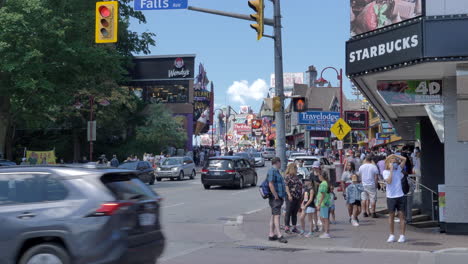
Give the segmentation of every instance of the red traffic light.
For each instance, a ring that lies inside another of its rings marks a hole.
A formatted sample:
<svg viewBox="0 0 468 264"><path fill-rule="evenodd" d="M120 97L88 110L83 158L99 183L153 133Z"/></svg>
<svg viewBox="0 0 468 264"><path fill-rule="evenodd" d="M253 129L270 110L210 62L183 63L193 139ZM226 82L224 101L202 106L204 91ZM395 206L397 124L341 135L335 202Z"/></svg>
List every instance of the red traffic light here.
<svg viewBox="0 0 468 264"><path fill-rule="evenodd" d="M111 14L111 12L109 8L105 6L101 6L100 8L99 6L99 12L102 17L106 18L110 16Z"/></svg>
<svg viewBox="0 0 468 264"><path fill-rule="evenodd" d="M293 98L293 110L296 112L302 112L306 111L307 107L306 101L305 97L300 97L298 98Z"/></svg>

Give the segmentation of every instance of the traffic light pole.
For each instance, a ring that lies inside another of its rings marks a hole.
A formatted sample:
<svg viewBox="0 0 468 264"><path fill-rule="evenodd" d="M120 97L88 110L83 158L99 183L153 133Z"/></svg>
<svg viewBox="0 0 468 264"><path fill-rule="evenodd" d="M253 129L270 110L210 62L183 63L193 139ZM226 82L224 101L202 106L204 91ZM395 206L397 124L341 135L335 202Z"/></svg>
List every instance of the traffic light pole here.
<svg viewBox="0 0 468 264"><path fill-rule="evenodd" d="M274 45L275 67L275 94L280 97L281 106L280 111L275 113L276 125L276 141L275 146L277 155L281 160L281 169L283 172L286 168L287 163L286 150L285 120L285 109L284 104L285 96L284 98L283 66L282 43L282 32L281 17L280 0L272 0L274 7Z"/></svg>

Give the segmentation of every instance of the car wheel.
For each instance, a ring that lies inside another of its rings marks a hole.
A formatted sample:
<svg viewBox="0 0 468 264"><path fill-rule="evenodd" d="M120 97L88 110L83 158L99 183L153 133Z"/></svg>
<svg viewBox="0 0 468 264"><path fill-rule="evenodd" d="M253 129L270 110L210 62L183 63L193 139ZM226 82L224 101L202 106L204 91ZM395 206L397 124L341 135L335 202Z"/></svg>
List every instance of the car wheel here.
<svg viewBox="0 0 468 264"><path fill-rule="evenodd" d="M191 175L190 178L190 179L194 180L192 179L195 179L196 175L196 171L194 170L193 170Z"/></svg>
<svg viewBox="0 0 468 264"><path fill-rule="evenodd" d="M149 183L150 185L154 185L155 181L155 177L154 174L151 178L150 182Z"/></svg>
<svg viewBox="0 0 468 264"><path fill-rule="evenodd" d="M53 243L43 243L45 244L40 244L30 248L22 255L20 259L19 264L39 264L43 263L60 264L70 264L71 262L69 254L64 250L64 248L57 244Z"/></svg>
<svg viewBox="0 0 468 264"><path fill-rule="evenodd" d="M244 185L244 179L242 177L239 179L239 183L238 187L239 189L243 189Z"/></svg>
<svg viewBox="0 0 468 264"><path fill-rule="evenodd" d="M162 178L157 178L155 179L159 182L162 181Z"/></svg>
<svg viewBox="0 0 468 264"><path fill-rule="evenodd" d="M257 179L258 181L257 177L258 178L256 174L254 177L254 181L251 186L254 187L258 186L257 185Z"/></svg>
<svg viewBox="0 0 468 264"><path fill-rule="evenodd" d="M182 170L179 175L178 180L180 181L184 180L184 173Z"/></svg>
<svg viewBox="0 0 468 264"><path fill-rule="evenodd" d="M202 185L205 187L203 188L207 190L210 189L211 186L206 184Z"/></svg>

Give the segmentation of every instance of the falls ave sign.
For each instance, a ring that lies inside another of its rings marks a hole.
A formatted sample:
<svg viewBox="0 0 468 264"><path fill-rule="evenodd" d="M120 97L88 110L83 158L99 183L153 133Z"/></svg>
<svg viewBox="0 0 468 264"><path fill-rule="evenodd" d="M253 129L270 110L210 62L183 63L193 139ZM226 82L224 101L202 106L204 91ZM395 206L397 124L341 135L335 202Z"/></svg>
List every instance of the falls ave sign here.
<svg viewBox="0 0 468 264"><path fill-rule="evenodd" d="M188 0L135 0L134 3L134 10L140 10L138 11L149 10L158 10L179 9L186 9L188 5Z"/></svg>

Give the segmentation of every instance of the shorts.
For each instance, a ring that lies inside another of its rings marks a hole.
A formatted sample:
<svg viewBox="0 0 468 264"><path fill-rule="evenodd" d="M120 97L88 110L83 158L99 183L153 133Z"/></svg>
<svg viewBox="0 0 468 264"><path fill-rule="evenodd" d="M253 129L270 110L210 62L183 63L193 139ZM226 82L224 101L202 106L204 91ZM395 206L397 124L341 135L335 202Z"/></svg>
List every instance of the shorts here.
<svg viewBox="0 0 468 264"><path fill-rule="evenodd" d="M305 213L307 214L311 214L316 212L315 208L311 207L306 207Z"/></svg>
<svg viewBox="0 0 468 264"><path fill-rule="evenodd" d="M321 207L320 210L320 217L326 219L330 218L329 217L329 209L331 208L327 207Z"/></svg>
<svg viewBox="0 0 468 264"><path fill-rule="evenodd" d="M362 206L361 205L361 201L356 200L355 202L350 205Z"/></svg>
<svg viewBox="0 0 468 264"><path fill-rule="evenodd" d="M330 210L335 210L335 205L331 205L330 208Z"/></svg>
<svg viewBox="0 0 468 264"><path fill-rule="evenodd" d="M406 200L404 196L396 198L387 198L387 206L389 213L397 211L401 212L405 212L406 204Z"/></svg>
<svg viewBox="0 0 468 264"><path fill-rule="evenodd" d="M377 200L377 189L375 186L369 185L364 185L364 190L361 194L361 200L364 201L370 200L372 202L376 202Z"/></svg>
<svg viewBox="0 0 468 264"><path fill-rule="evenodd" d="M281 210L284 200L281 198L277 200L273 197L274 198L269 198L269 204L271 209L272 215L281 215Z"/></svg>

